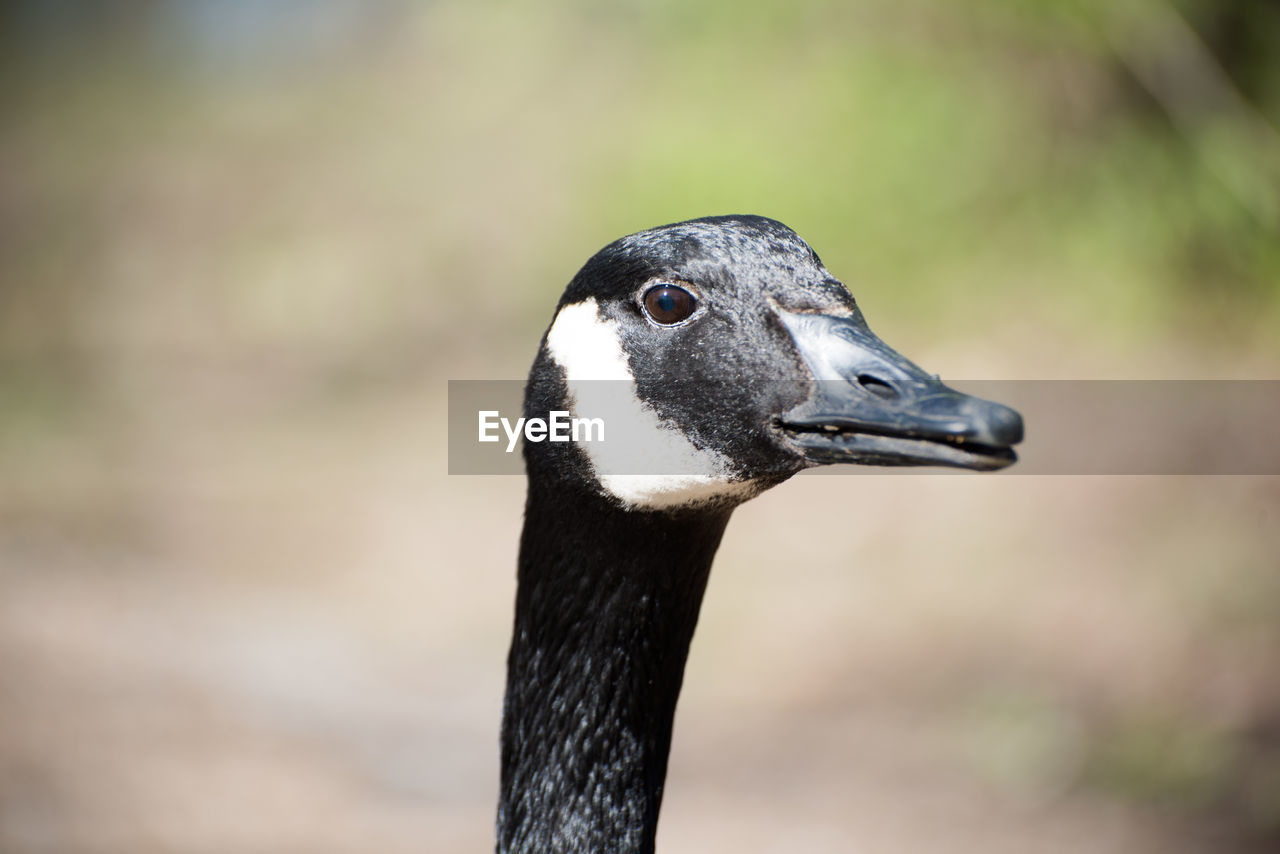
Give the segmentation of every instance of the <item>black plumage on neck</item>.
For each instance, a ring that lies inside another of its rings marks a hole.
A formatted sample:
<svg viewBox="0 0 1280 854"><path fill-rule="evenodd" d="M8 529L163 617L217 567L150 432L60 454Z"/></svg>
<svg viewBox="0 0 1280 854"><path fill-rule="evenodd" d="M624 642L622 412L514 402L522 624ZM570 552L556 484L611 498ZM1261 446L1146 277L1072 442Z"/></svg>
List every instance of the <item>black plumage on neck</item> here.
<svg viewBox="0 0 1280 854"><path fill-rule="evenodd" d="M518 565L518 590L503 721L501 792L498 820L498 851L507 854L534 852L652 852L669 753L674 712L710 566L731 513L731 507L705 507L662 512L627 510L590 489L543 483L531 477Z"/></svg>

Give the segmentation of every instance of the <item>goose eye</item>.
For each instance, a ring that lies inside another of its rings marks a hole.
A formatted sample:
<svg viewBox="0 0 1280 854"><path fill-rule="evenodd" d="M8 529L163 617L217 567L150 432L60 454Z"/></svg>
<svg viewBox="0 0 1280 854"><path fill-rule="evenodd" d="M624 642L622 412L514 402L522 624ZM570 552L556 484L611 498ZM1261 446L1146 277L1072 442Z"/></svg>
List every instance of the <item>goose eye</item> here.
<svg viewBox="0 0 1280 854"><path fill-rule="evenodd" d="M694 296L686 290L672 285L656 285L644 293L642 300L643 306L647 314L659 325L675 325L690 317L696 308L697 302Z"/></svg>

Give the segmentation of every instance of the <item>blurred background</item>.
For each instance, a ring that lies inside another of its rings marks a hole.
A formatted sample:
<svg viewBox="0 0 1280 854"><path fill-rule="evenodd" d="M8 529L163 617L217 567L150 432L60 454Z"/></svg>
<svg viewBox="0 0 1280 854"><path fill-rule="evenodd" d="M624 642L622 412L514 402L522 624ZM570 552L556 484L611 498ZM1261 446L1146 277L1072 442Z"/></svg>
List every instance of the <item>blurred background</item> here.
<svg viewBox="0 0 1280 854"><path fill-rule="evenodd" d="M1265 0L721 2L379 2L348 0L10 0L0 11L0 847L3 852L451 852L491 850L498 726L524 480L446 476L446 380L522 378L560 290L587 257L617 235L713 213L762 213L792 225L854 291L878 334L946 379L1280 379L1280 9ZM1275 477L1018 477L801 477L737 511L716 564L681 702L658 847L665 852L1253 852L1280 846L1280 484Z"/></svg>

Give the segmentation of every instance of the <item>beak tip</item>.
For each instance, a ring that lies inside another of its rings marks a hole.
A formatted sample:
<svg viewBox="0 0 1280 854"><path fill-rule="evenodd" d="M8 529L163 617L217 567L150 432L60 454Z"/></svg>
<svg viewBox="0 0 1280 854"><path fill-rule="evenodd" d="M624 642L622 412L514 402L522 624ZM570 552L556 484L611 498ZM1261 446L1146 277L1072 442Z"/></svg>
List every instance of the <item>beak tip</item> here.
<svg viewBox="0 0 1280 854"><path fill-rule="evenodd" d="M1024 426L1022 417L1019 412L1007 406L992 403L987 428L990 434L991 444L1010 446L1020 443L1024 437Z"/></svg>

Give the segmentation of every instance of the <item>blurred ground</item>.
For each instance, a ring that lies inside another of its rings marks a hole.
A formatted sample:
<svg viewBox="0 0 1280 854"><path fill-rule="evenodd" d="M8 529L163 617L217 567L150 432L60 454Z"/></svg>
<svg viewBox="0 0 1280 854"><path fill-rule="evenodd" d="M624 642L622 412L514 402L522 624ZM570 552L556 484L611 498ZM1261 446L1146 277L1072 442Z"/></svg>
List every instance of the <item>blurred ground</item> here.
<svg viewBox="0 0 1280 854"><path fill-rule="evenodd" d="M1259 4L1136 3L1126 18L1093 3L998 4L962 14L941 3L800 4L784 15L762 4L539 5L325 3L120 2L84 19L67 4L13 4L6 10L0 142L0 850L7 852L487 851L497 784L497 733L523 480L445 475L445 380L522 376L561 286L591 252L622 232L696 215L744 210L793 224L853 288L879 334L946 378L1280 378L1280 265L1274 129L1280 97L1276 17ZM1280 824L1280 490L1277 478L864 476L799 478L739 510L716 563L682 698L659 844L663 851L1203 852L1276 850Z"/></svg>
<svg viewBox="0 0 1280 854"><path fill-rule="evenodd" d="M1274 582L1278 497L1273 479L1241 478L973 478L805 477L739 512L717 566L682 701L662 836L665 850L958 851L1266 851L1238 822L1272 815L1276 652L1264 602L1250 599ZM355 470L313 477L306 497L272 484L269 456L251 458L264 471L217 496L165 496L170 513L189 518L181 540L136 555L6 543L1 639L4 652L2 823L5 851L480 850L487 848L496 780L496 733L520 498L520 483L501 478L439 490L428 464L413 461L413 418L373 447L360 440Z"/></svg>

